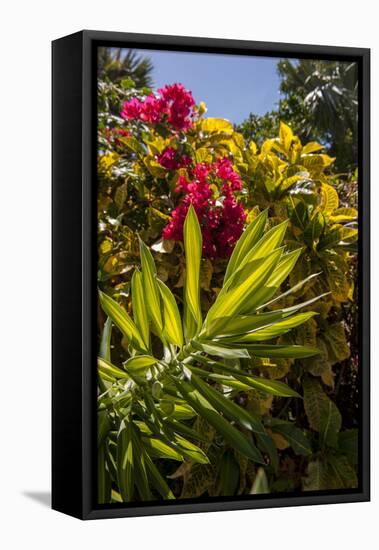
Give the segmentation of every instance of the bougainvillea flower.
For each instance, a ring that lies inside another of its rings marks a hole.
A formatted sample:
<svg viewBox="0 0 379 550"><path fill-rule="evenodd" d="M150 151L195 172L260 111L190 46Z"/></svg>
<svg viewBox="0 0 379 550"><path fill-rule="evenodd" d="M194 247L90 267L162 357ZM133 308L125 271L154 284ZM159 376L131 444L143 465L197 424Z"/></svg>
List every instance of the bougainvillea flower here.
<svg viewBox="0 0 379 550"><path fill-rule="evenodd" d="M191 170L189 179L182 175L178 179L175 189L176 193L181 194L178 206L172 211L171 219L164 229L162 235L164 239L183 241L183 228L186 215L190 205L192 204L198 217L202 231L203 243L203 252L206 257L213 259L217 257L224 258L229 257L235 244L242 233L246 216L242 204L237 200L236 193L242 189L242 182L240 177L233 167L229 158L225 157L213 163L199 163ZM218 193L214 190L218 188Z"/></svg>
<svg viewBox="0 0 379 550"><path fill-rule="evenodd" d="M139 99L135 98L132 98L132 99L126 102L124 102L123 107L121 113L121 117L125 118L126 119L139 119L141 115L142 111L142 103Z"/></svg>
<svg viewBox="0 0 379 550"><path fill-rule="evenodd" d="M162 104L164 107L168 116L168 123L177 130L185 130L192 126L192 118L194 115L195 102L191 92L185 89L183 85L178 83L167 85L157 91L161 97Z"/></svg>
<svg viewBox="0 0 379 550"><path fill-rule="evenodd" d="M164 167L169 170L176 170L176 169L189 166L191 163L191 158L187 155L181 155L177 150L172 147L166 147L162 153L156 156L157 161Z"/></svg>
<svg viewBox="0 0 379 550"><path fill-rule="evenodd" d="M195 108L195 102L191 92L185 89L182 84L176 83L165 87L158 89L158 95L150 94L143 100L133 98L125 102L121 112L121 116L126 119L133 120L138 120L155 125L158 123L166 123L169 128L175 131L184 131L188 129L192 126L193 120L197 112Z"/></svg>

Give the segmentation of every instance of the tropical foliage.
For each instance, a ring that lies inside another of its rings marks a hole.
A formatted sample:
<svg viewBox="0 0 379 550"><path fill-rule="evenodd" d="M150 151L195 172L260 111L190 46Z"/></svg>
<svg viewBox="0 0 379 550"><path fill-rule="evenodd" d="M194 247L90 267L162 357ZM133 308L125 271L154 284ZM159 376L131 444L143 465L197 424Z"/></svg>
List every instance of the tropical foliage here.
<svg viewBox="0 0 379 550"><path fill-rule="evenodd" d="M341 172L351 171L357 166L358 158L358 65L353 62L310 60L292 60L284 59L278 63L278 73L281 79L280 89L281 97L277 109L262 116L252 114L240 127L244 135L252 137L260 142L276 134L281 120L285 120L304 142L309 141L319 141L330 150L331 154L336 157L334 168Z"/></svg>
<svg viewBox="0 0 379 550"><path fill-rule="evenodd" d="M302 142L287 123L280 121L277 137L253 139L226 120L206 117L206 105L196 103L191 93L179 84L168 85L154 93L129 78L112 80L108 77L99 79L98 197L99 247L98 278L99 291L98 430L98 498L101 503L155 499L350 488L357 486L357 422L356 289L354 285L357 256L356 172L350 178L350 187L333 172L334 160L317 141Z"/></svg>

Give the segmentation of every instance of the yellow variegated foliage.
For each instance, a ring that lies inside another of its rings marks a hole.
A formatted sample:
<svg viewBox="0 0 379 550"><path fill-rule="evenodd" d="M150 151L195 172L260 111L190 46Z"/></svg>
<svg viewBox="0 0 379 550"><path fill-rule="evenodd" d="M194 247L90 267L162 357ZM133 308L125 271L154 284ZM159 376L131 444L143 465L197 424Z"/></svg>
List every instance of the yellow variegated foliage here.
<svg viewBox="0 0 379 550"><path fill-rule="evenodd" d="M333 488L332 467L341 467L341 487L353 487L356 482L348 430L342 431L333 396L339 364L350 357L346 313L357 298L354 285L357 239L357 204L343 197L340 180L333 172L333 160L317 142L302 143L287 124L281 122L277 138L270 137L260 145L243 137L227 119L206 117L206 105L199 103L198 118L184 136L171 133L159 125L141 128L129 123L128 134L112 142L107 139L108 123L100 124L98 166L98 282L100 289L99 323L103 344L107 337L107 315L122 332L112 332L112 358L101 355L99 365L101 400L99 415L103 427L99 436L99 466L104 467L99 502L173 497L171 480L181 480L180 491L174 496L226 495L252 491L263 454L271 492L301 487L305 490ZM161 240L161 235L178 198L173 191L180 175L190 178L187 167L167 171L156 159L167 147L179 148L196 163L209 163L228 155L243 181L242 201L245 209L247 227L229 262L202 258L194 223L188 231L185 244ZM194 367L183 362L180 386L162 379L162 373L174 356L179 362L193 355L199 358ZM294 461L293 452L304 461L303 470L290 485L282 485L281 458ZM253 328L257 316L268 315L281 311L272 327ZM299 302L302 306L301 325L286 326L286 313L296 316ZM297 426L298 394L304 395L305 415ZM245 437L252 419L260 419L248 446ZM266 239L261 257L253 252L263 234ZM163 474L156 467L156 458L171 464ZM152 392L141 407L141 396L147 383ZM184 253L192 257L190 271ZM257 227L258 242L250 228ZM164 425L166 438L158 439ZM319 349L317 356L305 350ZM164 357L155 361L164 347ZM99 118L108 121L106 111ZM265 313L255 309L262 304ZM246 322L251 330L245 335ZM258 433L262 423L265 433Z"/></svg>

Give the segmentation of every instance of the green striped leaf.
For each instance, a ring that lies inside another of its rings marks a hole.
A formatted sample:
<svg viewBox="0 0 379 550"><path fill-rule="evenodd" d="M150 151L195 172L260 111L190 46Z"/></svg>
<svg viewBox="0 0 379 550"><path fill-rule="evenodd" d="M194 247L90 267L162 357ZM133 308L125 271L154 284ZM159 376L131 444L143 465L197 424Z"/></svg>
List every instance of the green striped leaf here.
<svg viewBox="0 0 379 550"><path fill-rule="evenodd" d="M228 263L224 279L224 284L229 278L242 264L246 256L258 241L261 237L267 220L267 209L258 215L247 227L243 234L242 234L235 247Z"/></svg>
<svg viewBox="0 0 379 550"><path fill-rule="evenodd" d="M263 468L262 467L258 469L254 482L250 491L250 494L254 495L257 494L265 494L270 493L269 487L267 479L266 474Z"/></svg>
<svg viewBox="0 0 379 550"><path fill-rule="evenodd" d="M226 417L238 423L242 426L256 433L265 433L264 428L259 418L241 407L204 382L199 377L192 373L191 379L191 383L207 400L218 412L222 412Z"/></svg>
<svg viewBox="0 0 379 550"><path fill-rule="evenodd" d="M262 391L271 395L283 397L301 397L297 392L284 383L276 380L271 380L258 377L251 376L247 377L242 377L236 374L236 378L243 380L247 384L256 389Z"/></svg>
<svg viewBox="0 0 379 550"><path fill-rule="evenodd" d="M231 359L236 358L250 358L249 354L246 350L242 349L234 349L230 347L227 347L206 342L199 342L195 340L191 340L191 346L198 351L202 351L207 354Z"/></svg>
<svg viewBox="0 0 379 550"><path fill-rule="evenodd" d="M242 348L248 351L250 355L258 357L271 358L305 358L320 354L320 350L307 346L296 345L258 344L244 343L239 344L244 347ZM233 345L225 343L225 346L232 349Z"/></svg>
<svg viewBox="0 0 379 550"><path fill-rule="evenodd" d="M179 451L188 459L201 464L209 464L209 460L207 456L198 446L181 436L177 435L175 441L175 442L179 447Z"/></svg>
<svg viewBox="0 0 379 550"><path fill-rule="evenodd" d="M153 456L159 458L164 458L179 461L184 461L183 455L179 453L176 449L172 447L157 437L142 437L142 441L150 456Z"/></svg>
<svg viewBox="0 0 379 550"><path fill-rule="evenodd" d="M300 309L304 307L307 307L316 301L330 293L326 293L304 302L288 308L280 309L269 312L238 316L228 321L226 326L217 333L218 329L217 322L209 328L215 333L216 338L232 337L238 335L249 333L262 328L279 322L295 313Z"/></svg>
<svg viewBox="0 0 379 550"><path fill-rule="evenodd" d="M245 385L242 389L246 390L246 386L263 391L273 395L285 397L301 397L298 393L282 382L274 380L269 380L255 376L249 373L236 368L230 367L220 362L214 361L204 357L198 356L192 356L192 357L206 366L206 367L211 368L216 371L232 377L237 381ZM206 376L212 376L212 373ZM232 384L232 382L228 382L228 384Z"/></svg>
<svg viewBox="0 0 379 550"><path fill-rule="evenodd" d="M183 403L175 403L174 406L174 411L171 415L173 419L180 420L187 420L192 418L197 415L196 414L194 410L186 403L182 402Z"/></svg>
<svg viewBox="0 0 379 550"><path fill-rule="evenodd" d="M126 372L112 364L111 362L104 359L98 356L98 370L102 378L113 383L115 380L128 378L128 374Z"/></svg>
<svg viewBox="0 0 379 550"><path fill-rule="evenodd" d="M102 445L111 428L111 425L107 409L101 409L103 410L98 410L97 415L97 444L99 448Z"/></svg>
<svg viewBox="0 0 379 550"><path fill-rule="evenodd" d="M209 441L198 432L186 424L170 418L166 418L165 421L174 431L178 435L188 438L189 437L196 440L203 442L207 442Z"/></svg>
<svg viewBox="0 0 379 550"><path fill-rule="evenodd" d="M146 452L145 454L145 462L149 477L153 485L163 498L169 500L175 499L174 495L170 489L167 483L152 460Z"/></svg>
<svg viewBox="0 0 379 550"><path fill-rule="evenodd" d="M132 346L143 351L146 350L144 342L140 333L137 327L126 311L114 300L99 290L99 296L100 304L105 313L111 318L114 323L127 339Z"/></svg>
<svg viewBox="0 0 379 550"><path fill-rule="evenodd" d="M161 332L163 328L163 323L161 311L161 305L160 294L156 278L156 269L154 260L150 250L141 239L139 240L142 271L142 277L144 293L143 297L146 304L149 316L158 331Z"/></svg>
<svg viewBox="0 0 379 550"><path fill-rule="evenodd" d="M255 314L249 315L237 316L229 321L228 323L220 333L216 335L216 338L232 337L246 334L255 331L279 321L282 320L283 316L281 312L276 312L272 312L254 315Z"/></svg>
<svg viewBox="0 0 379 550"><path fill-rule="evenodd" d="M276 302L283 299L285 297L298 291L309 282L320 274L320 272L312 274L293 286L287 291L280 294L271 300L260 305L255 309L258 311L262 310ZM314 299L314 301L324 296L329 293L326 293Z"/></svg>
<svg viewBox="0 0 379 550"><path fill-rule="evenodd" d="M242 312L250 312L252 311L266 301L272 298L279 288L282 283L288 276L294 267L302 251L301 248L286 254L283 254L273 272L269 277L245 304Z"/></svg>
<svg viewBox="0 0 379 550"><path fill-rule="evenodd" d="M99 356L110 362L111 360L111 354L110 347L112 331L112 321L110 317L107 317L106 321L104 325L103 331L100 342L99 352Z"/></svg>
<svg viewBox="0 0 379 550"><path fill-rule="evenodd" d="M164 318L163 335L167 341L182 348L183 344L183 338L182 323L177 303L174 296L168 287L161 281L157 279L158 284L163 304L163 320Z"/></svg>
<svg viewBox="0 0 379 550"><path fill-rule="evenodd" d="M283 240L288 224L288 219L269 230L241 260L240 264L226 283L221 291L219 296L221 296L231 288L238 286L243 283L250 274L254 272L256 268L260 265L259 261L269 256L271 253L279 248Z"/></svg>
<svg viewBox="0 0 379 550"><path fill-rule="evenodd" d="M135 458L134 469L135 483L137 487L140 496L142 500L146 500L148 501L153 499L150 487L147 469L146 464L146 460L148 456L143 447L139 431L133 426L132 429L132 434L133 446L135 449L136 454Z"/></svg>
<svg viewBox="0 0 379 550"><path fill-rule="evenodd" d="M247 277L245 281L222 296L218 296L215 303L210 309L207 316L206 323L207 327L216 320L222 318L227 319L234 316L240 312L248 301L249 297L253 295L272 271L278 262L282 252L279 248L262 259L258 267Z"/></svg>
<svg viewBox="0 0 379 550"><path fill-rule="evenodd" d="M264 235L253 248L250 253L246 257L245 262L255 259L263 258L270 254L274 250L281 246L282 242L288 226L289 221L286 220L275 226L265 233Z"/></svg>
<svg viewBox="0 0 379 550"><path fill-rule="evenodd" d="M183 229L185 254L186 258L186 276L184 289L185 325L186 337L187 341L198 333L202 325L202 318L200 298L200 267L202 252L202 237L199 222L192 204L187 213ZM192 315L192 322L190 318Z"/></svg>
<svg viewBox="0 0 379 550"><path fill-rule="evenodd" d="M303 324L315 315L317 315L313 312L308 312L304 313L301 313L275 323L269 324L262 328L252 330L248 333L221 340L222 341L232 341L235 343L249 343L267 340L270 340L286 333L292 329Z"/></svg>
<svg viewBox="0 0 379 550"><path fill-rule="evenodd" d="M143 339L146 349L150 349L150 334L149 321L144 292L143 281L141 272L136 269L133 274L131 282L133 317L136 325Z"/></svg>
<svg viewBox="0 0 379 550"><path fill-rule="evenodd" d="M157 359L149 355L138 355L129 359L124 363L124 367L129 371L135 371L144 370L149 367L157 363Z"/></svg>
<svg viewBox="0 0 379 550"><path fill-rule="evenodd" d="M189 384L183 381L179 381L173 378L172 379L182 396L188 401L192 408L220 433L229 444L243 455L258 463L265 463L260 453L247 437L235 428L222 416L212 406L202 395Z"/></svg>
<svg viewBox="0 0 379 550"><path fill-rule="evenodd" d="M123 501L128 502L133 501L134 491L134 458L133 445L131 431L131 424L123 420L121 423L117 439L117 479L120 492Z"/></svg>
<svg viewBox="0 0 379 550"><path fill-rule="evenodd" d="M234 455L233 451L229 450L226 450L221 459L221 462L219 468L219 494L222 496L231 496L235 494L237 490L239 485L240 475L240 467Z"/></svg>

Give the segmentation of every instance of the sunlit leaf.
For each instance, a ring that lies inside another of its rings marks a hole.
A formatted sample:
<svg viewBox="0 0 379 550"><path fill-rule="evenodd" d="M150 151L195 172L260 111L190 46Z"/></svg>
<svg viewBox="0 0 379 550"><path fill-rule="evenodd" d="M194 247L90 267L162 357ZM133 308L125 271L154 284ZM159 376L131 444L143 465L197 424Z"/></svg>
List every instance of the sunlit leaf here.
<svg viewBox="0 0 379 550"><path fill-rule="evenodd" d="M242 335L233 337L228 339L230 341L243 343L246 342L255 342L273 339L304 323L315 315L314 311L295 315L287 319L274 323L266 325L264 328L256 329Z"/></svg>
<svg viewBox="0 0 379 550"><path fill-rule="evenodd" d="M282 253L280 249L272 252L266 257L261 259L260 264L243 282L222 296L218 296L216 301L209 311L206 320L207 326L216 319L233 317L241 311L248 299L260 286L277 264Z"/></svg>
<svg viewBox="0 0 379 550"><path fill-rule="evenodd" d="M99 290L99 298L101 306L105 312L112 320L132 345L142 350L146 350L145 345L141 335L137 327L126 311L114 300Z"/></svg>
<svg viewBox="0 0 379 550"><path fill-rule="evenodd" d="M104 359L99 357L98 360L98 369L100 374L107 380L113 382L118 379L123 379L128 378L128 374L108 361Z"/></svg>
<svg viewBox="0 0 379 550"><path fill-rule="evenodd" d="M122 421L117 439L117 467L118 485L123 501L128 502L133 500L134 492L134 462L135 458L134 455L130 422L126 422Z"/></svg>
<svg viewBox="0 0 379 550"><path fill-rule="evenodd" d="M147 247L140 238L140 250L142 270L142 277L144 292L144 298L147 305L147 309L150 317L157 329L157 330L162 331L163 327L163 323L161 311L161 305L160 294L156 278L156 268L153 257L148 247Z"/></svg>
<svg viewBox="0 0 379 550"><path fill-rule="evenodd" d="M131 283L132 295L132 299L133 317L136 325L139 330L144 342L146 350L150 348L150 333L149 322L144 291L142 276L141 271L135 270L133 274Z"/></svg>
<svg viewBox="0 0 379 550"><path fill-rule="evenodd" d="M266 494L270 492L266 475L264 470L262 467L258 469L253 485L251 489L250 494Z"/></svg>
<svg viewBox="0 0 379 550"><path fill-rule="evenodd" d="M314 356L320 353L318 349L309 346L293 345L269 344L253 344L244 342L240 344L245 349L253 356L260 357L269 357L276 358L274 357L287 358L302 358ZM234 344L225 344L226 347L232 348Z"/></svg>
<svg viewBox="0 0 379 550"><path fill-rule="evenodd" d="M200 266L202 251L202 239L200 225L195 211L192 204L188 211L184 225L184 243L186 258L186 275L184 292L185 302L185 316L186 324L185 328L187 340L191 338L200 330L202 323L202 317L200 299ZM192 316L192 322L189 321L189 316Z"/></svg>
<svg viewBox="0 0 379 550"><path fill-rule="evenodd" d="M224 279L225 283L228 279L242 263L248 253L261 238L267 219L267 209L258 215L247 227L235 246L231 257L228 263Z"/></svg>
<svg viewBox="0 0 379 550"><path fill-rule="evenodd" d="M215 133L222 132L233 133L233 125L228 120L220 118L206 118L201 121L201 128L203 132L208 133Z"/></svg>
<svg viewBox="0 0 379 550"><path fill-rule="evenodd" d="M163 329L163 335L167 341L180 347L180 349L183 345L183 335L181 318L177 304L174 296L168 287L161 281L158 278L157 281L161 295L163 306L163 320L164 324Z"/></svg>
<svg viewBox="0 0 379 550"><path fill-rule="evenodd" d="M157 363L157 359L149 355L137 355L127 360L124 364L124 367L129 371L134 371L143 370Z"/></svg>

